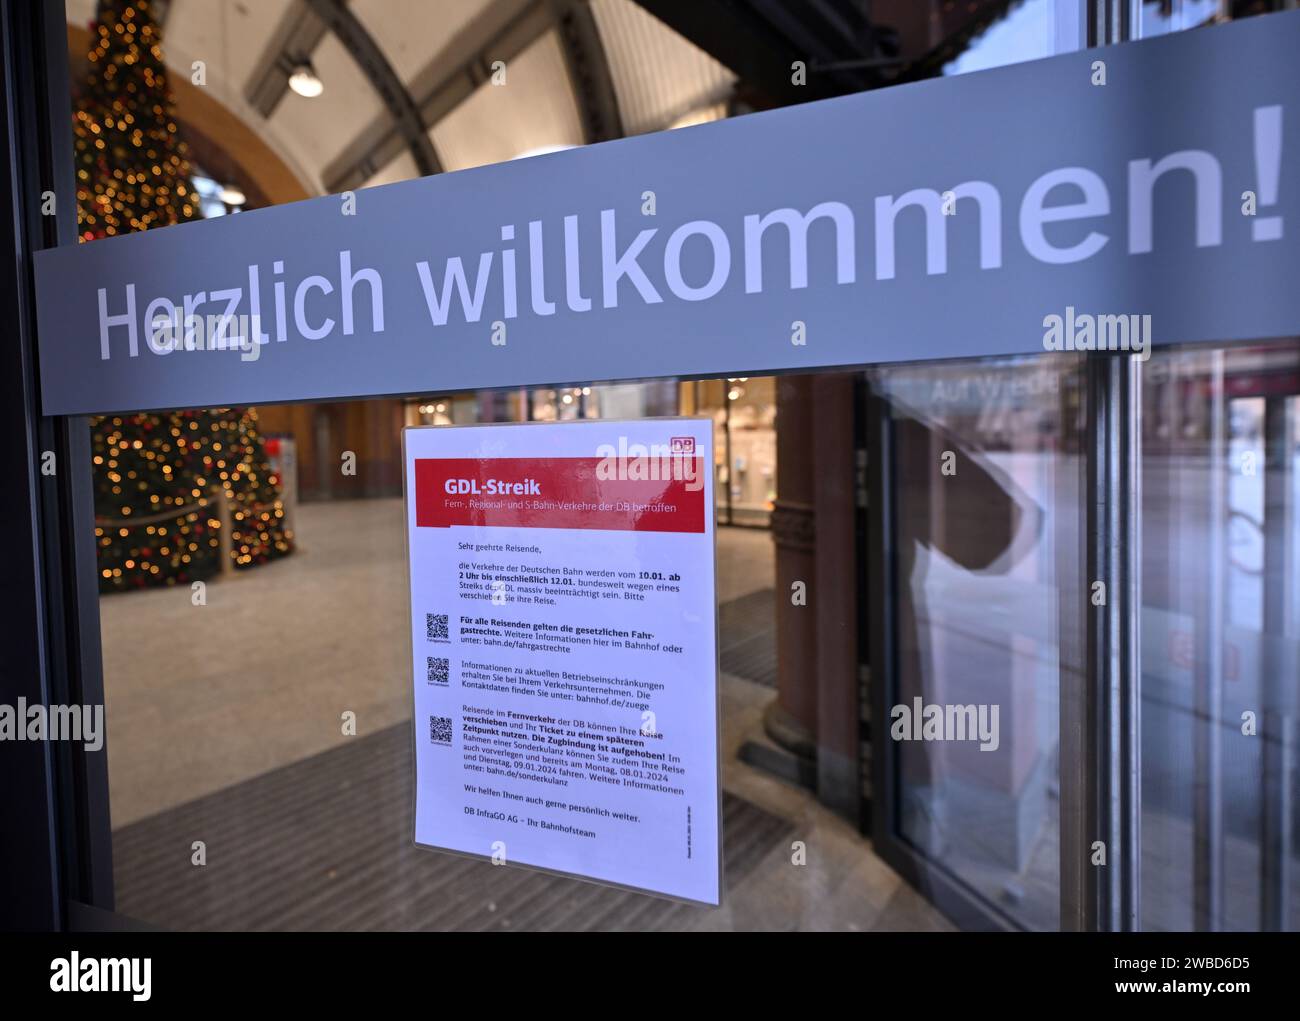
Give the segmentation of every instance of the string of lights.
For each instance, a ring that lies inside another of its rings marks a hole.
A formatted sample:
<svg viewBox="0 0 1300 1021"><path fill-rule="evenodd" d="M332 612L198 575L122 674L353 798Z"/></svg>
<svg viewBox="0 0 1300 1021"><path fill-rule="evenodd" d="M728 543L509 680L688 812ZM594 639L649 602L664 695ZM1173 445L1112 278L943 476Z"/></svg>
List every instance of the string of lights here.
<svg viewBox="0 0 1300 1021"><path fill-rule="evenodd" d="M280 481L269 464L254 408L232 408L98 417L92 421L96 524L101 591L185 583L210 576L221 570L223 500L229 509L228 553L235 568L252 567L292 551L293 543L279 492ZM159 30L147 0L100 0L93 29L88 72L73 117L80 235L82 242L198 219L200 211L187 152L176 123Z"/></svg>

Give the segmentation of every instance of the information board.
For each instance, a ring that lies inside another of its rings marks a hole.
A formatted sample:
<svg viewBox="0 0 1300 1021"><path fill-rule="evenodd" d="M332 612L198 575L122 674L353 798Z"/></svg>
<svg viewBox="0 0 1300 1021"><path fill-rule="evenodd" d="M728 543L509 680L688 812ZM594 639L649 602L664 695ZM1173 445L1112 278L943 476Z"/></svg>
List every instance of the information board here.
<svg viewBox="0 0 1300 1021"><path fill-rule="evenodd" d="M720 870L717 650L711 420L701 418L415 428L403 432L410 591L416 779L415 843L707 903L719 904Z"/></svg>

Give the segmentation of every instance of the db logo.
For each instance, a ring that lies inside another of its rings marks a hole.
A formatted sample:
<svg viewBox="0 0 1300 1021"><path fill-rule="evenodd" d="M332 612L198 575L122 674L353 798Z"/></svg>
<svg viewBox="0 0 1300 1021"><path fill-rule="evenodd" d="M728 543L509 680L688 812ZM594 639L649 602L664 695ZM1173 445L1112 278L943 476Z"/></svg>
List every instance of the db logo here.
<svg viewBox="0 0 1300 1021"><path fill-rule="evenodd" d="M695 450L695 442L694 437L674 437L670 439L670 453L675 454L686 455L693 454Z"/></svg>

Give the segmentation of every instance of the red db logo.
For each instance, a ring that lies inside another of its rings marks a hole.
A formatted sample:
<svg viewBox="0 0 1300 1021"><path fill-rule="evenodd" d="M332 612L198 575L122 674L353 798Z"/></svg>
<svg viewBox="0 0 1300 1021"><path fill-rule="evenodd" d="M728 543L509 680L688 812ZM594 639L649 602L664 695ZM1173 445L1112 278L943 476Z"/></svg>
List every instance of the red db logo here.
<svg viewBox="0 0 1300 1021"><path fill-rule="evenodd" d="M674 437L670 439L670 452L675 455L689 455L694 453L695 449L695 442L694 437Z"/></svg>

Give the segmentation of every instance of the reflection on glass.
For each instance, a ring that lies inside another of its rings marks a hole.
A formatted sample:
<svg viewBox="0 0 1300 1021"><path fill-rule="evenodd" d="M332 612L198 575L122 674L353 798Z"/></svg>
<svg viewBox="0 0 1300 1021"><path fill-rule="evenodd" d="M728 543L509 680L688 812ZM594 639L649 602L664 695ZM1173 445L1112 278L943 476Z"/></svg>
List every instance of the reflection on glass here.
<svg viewBox="0 0 1300 1021"><path fill-rule="evenodd" d="M775 554L770 535L757 529L718 529L717 567L724 771L723 825L728 901L720 912L418 849L412 844L411 698L400 448L403 425L529 420L529 403L566 393L559 387L258 408L299 547L295 555L210 584L200 606L185 587L106 595L101 602L115 881L116 910L148 924L180 929L791 928L943 927L943 919L874 856L868 841L804 789L779 781L738 756L743 740L762 734L762 714L775 685ZM612 419L695 411L693 386L664 383L576 386L586 409ZM811 870L791 869L788 851L796 837L821 850Z"/></svg>
<svg viewBox="0 0 1300 1021"><path fill-rule="evenodd" d="M902 835L922 853L1029 929L1055 929L1059 919L1058 700L1058 626L1054 492L1057 473L1077 469L1077 454L1062 448L1062 393L1068 363L1042 357L878 371L873 379L891 407L895 490L898 673L890 731L899 759ZM915 720L938 710L950 727L942 732L917 728ZM970 727L964 734L952 728L963 718Z"/></svg>
<svg viewBox="0 0 1300 1021"><path fill-rule="evenodd" d="M1300 685L1300 432L1300 351L1294 343L1263 348L1216 350L1192 348L1154 354L1144 376L1144 407L1150 409L1144 429L1142 684L1142 927L1160 930L1217 929L1240 930L1300 928L1300 868L1294 800L1298 754L1294 720Z"/></svg>
<svg viewBox="0 0 1300 1021"><path fill-rule="evenodd" d="M1217 19L1224 4L1219 0L1145 0L1142 4L1140 38L1144 38L1193 28Z"/></svg>
<svg viewBox="0 0 1300 1021"><path fill-rule="evenodd" d="M715 425L715 498L719 523L765 527L770 523L777 487L776 422L776 389L774 377L731 377L721 380L700 381L694 384L697 413L711 415Z"/></svg>
<svg viewBox="0 0 1300 1021"><path fill-rule="evenodd" d="M1006 14L992 21L983 32L977 35L963 51L943 67L943 75L956 75L1048 56L1055 52L1056 20L1055 0L1025 0L1007 6ZM951 12L953 5L946 4L944 9Z"/></svg>

